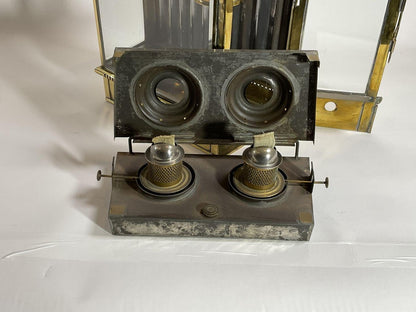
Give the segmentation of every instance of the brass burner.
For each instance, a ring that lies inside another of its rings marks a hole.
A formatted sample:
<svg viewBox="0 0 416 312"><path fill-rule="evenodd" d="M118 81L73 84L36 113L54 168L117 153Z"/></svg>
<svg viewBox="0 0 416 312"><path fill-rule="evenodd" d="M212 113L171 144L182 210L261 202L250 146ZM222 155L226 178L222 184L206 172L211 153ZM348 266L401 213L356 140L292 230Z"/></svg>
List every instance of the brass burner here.
<svg viewBox="0 0 416 312"><path fill-rule="evenodd" d="M285 175L279 168L283 158L279 152L277 152L275 148L267 147L250 147L244 151L243 156L244 163L236 167L231 171L229 179L230 185L236 192L243 196L260 199L274 198L285 190L286 185L286 181Z"/></svg>

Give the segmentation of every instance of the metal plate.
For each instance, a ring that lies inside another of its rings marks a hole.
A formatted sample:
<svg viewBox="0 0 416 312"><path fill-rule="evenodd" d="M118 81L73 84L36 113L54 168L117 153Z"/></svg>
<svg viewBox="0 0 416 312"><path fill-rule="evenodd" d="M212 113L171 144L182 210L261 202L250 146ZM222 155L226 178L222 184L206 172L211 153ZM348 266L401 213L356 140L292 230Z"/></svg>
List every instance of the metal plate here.
<svg viewBox="0 0 416 312"><path fill-rule="evenodd" d="M233 50L226 51L212 50L163 50L121 49L116 51L115 100L115 137L134 137L136 142L148 142L157 135L175 134L177 143L232 143L251 144L253 135L274 130L277 143L290 144L300 140L314 140L317 70L319 64L317 52ZM179 103L167 105L159 101L155 95L155 85L169 73L176 72L182 77L179 83L187 83L189 96ZM248 84L260 79L270 83L273 96L264 104L250 104L243 93Z"/></svg>
<svg viewBox="0 0 416 312"><path fill-rule="evenodd" d="M185 195L176 198L164 199L152 197L142 192L137 186L135 181L117 178L113 178L113 182L109 216L113 234L122 235L186 236L271 239L294 240L309 240L313 226L312 194L303 185L288 185L284 195L278 199L269 201L251 201L234 194L229 188L227 178L229 172L236 166L242 162L240 157L230 156L223 157L200 155L185 156L186 162L194 169L196 177L193 189ZM144 154L118 153L113 171L114 175L136 175L139 168L145 163ZM280 168L285 172L289 179L310 180L309 158L285 158Z"/></svg>

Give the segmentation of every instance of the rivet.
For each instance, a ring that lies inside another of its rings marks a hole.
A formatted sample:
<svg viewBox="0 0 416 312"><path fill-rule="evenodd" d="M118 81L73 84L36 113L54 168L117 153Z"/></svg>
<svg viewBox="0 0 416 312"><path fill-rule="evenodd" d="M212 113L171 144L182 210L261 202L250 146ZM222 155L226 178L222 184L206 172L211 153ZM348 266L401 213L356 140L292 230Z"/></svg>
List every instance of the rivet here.
<svg viewBox="0 0 416 312"><path fill-rule="evenodd" d="M202 208L201 213L205 216L209 218L212 218L218 216L218 209L215 205L209 204Z"/></svg>

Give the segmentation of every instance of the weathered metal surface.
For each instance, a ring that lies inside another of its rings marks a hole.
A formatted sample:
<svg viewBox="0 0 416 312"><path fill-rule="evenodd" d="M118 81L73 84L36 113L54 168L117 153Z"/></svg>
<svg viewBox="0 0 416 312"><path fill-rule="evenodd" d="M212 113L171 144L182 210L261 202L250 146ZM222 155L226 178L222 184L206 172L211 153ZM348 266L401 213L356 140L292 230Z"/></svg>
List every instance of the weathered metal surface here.
<svg viewBox="0 0 416 312"><path fill-rule="evenodd" d="M249 200L231 192L227 182L228 174L235 166L243 162L240 157L230 156L223 157L200 155L185 156L185 161L191 165L196 174L196 178L193 189L180 197L165 199L158 198L147 195L139 189L135 180L115 178L121 176L134 176L146 161L143 154L118 153L113 171L114 176L109 214L109 218L113 234L122 235L183 236L194 236L294 240L309 240L313 226L312 196L309 185L288 184L285 193L279 199L266 201L257 201ZM280 167L286 174L289 180L310 180L309 158L289 158L285 157Z"/></svg>
<svg viewBox="0 0 416 312"><path fill-rule="evenodd" d="M124 49L116 51L115 98L115 125L114 129L116 137L134 137L136 141L148 142L155 136L175 133L177 142L207 144L237 143L248 144L252 143L253 135L274 130L277 144L289 144L301 140L314 140L317 69L319 65L317 52L234 50L225 51L211 50L163 50ZM155 98L155 84L169 75L188 86L185 101L167 106ZM243 94L246 87L250 82L262 79L269 82L274 96L266 103L261 106L249 103Z"/></svg>

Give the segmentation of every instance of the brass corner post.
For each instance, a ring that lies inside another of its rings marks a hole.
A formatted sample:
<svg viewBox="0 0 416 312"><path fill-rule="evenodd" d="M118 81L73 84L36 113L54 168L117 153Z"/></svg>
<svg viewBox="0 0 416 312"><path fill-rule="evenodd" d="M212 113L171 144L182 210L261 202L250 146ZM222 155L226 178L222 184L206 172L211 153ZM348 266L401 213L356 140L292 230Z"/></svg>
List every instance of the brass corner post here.
<svg viewBox="0 0 416 312"><path fill-rule="evenodd" d="M302 41L305 22L307 9L309 0L301 0L297 1L294 1L293 6L288 39L287 46L288 50L296 50L300 49Z"/></svg>
<svg viewBox="0 0 416 312"><path fill-rule="evenodd" d="M99 0L93 0L94 10L96 25L98 42L100 55L101 65L95 68L95 72L103 77L104 86L105 94L105 98L107 102L114 103L114 73L106 69L104 65L106 60L105 52L104 47L104 43L101 20L100 11Z"/></svg>

